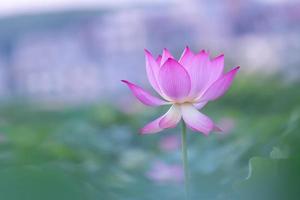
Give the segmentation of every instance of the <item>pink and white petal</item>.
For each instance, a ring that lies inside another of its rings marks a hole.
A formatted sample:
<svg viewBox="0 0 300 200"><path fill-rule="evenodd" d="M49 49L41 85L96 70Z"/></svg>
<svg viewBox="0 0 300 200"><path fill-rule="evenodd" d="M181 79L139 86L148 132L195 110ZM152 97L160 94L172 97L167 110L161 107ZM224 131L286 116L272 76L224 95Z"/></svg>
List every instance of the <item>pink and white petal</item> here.
<svg viewBox="0 0 300 200"><path fill-rule="evenodd" d="M159 55L158 56L156 59L156 61L159 67L160 67L161 59L162 61L162 57L163 56Z"/></svg>
<svg viewBox="0 0 300 200"><path fill-rule="evenodd" d="M160 66L159 65L155 59L154 59L152 55L149 51L145 49L146 68L147 76L149 81L151 85L154 89L154 90L160 94L161 94L161 91L158 84L157 78Z"/></svg>
<svg viewBox="0 0 300 200"><path fill-rule="evenodd" d="M230 87L235 76L240 67L239 67L234 68L234 69L222 76L209 87L209 88L196 100L200 102L205 101L211 101L216 99L223 95L229 88Z"/></svg>
<svg viewBox="0 0 300 200"><path fill-rule="evenodd" d="M160 63L161 67L169 58L174 58L170 52L165 48L163 49L162 58Z"/></svg>
<svg viewBox="0 0 300 200"><path fill-rule="evenodd" d="M208 68L209 62L209 54L204 51L202 51L198 54L197 54L192 58L191 54L189 54L189 59L188 59L184 62L184 66L186 70L187 70L191 80L191 88L190 92L189 97L194 98L196 98L201 92L209 79L208 73L209 74Z"/></svg>
<svg viewBox="0 0 300 200"><path fill-rule="evenodd" d="M208 102L207 101L203 102L195 103L194 106L199 110L203 108Z"/></svg>
<svg viewBox="0 0 300 200"><path fill-rule="evenodd" d="M203 81L201 84L201 89L199 94L198 92L198 96L192 96L195 97L197 99L203 92L207 90L207 88L219 78L220 78L223 72L224 66L224 55L221 55L217 57L210 61L208 61L206 68L203 73L204 73Z"/></svg>
<svg viewBox="0 0 300 200"><path fill-rule="evenodd" d="M210 60L209 73L210 71L209 76L208 84L215 82L222 74L224 69L224 56L223 54L219 56L218 56L211 61Z"/></svg>
<svg viewBox="0 0 300 200"><path fill-rule="evenodd" d="M140 128L140 133L143 134L152 134L157 133L163 130L164 129L160 127L159 124L160 121L165 115L162 116L154 120L146 125L141 129Z"/></svg>
<svg viewBox="0 0 300 200"><path fill-rule="evenodd" d="M159 125L160 127L165 129L166 128L171 128L176 127L176 126L180 120L181 119L181 115L179 106L175 105L172 105L171 107L162 119L160 120Z"/></svg>
<svg viewBox="0 0 300 200"><path fill-rule="evenodd" d="M137 99L141 101L144 104L150 106L157 106L169 104L169 103L163 100L153 96L149 93L140 87L128 81L124 80L121 81L125 83L126 83L129 88Z"/></svg>
<svg viewBox="0 0 300 200"><path fill-rule="evenodd" d="M169 58L161 68L159 72L158 79L160 87L163 93L167 96L174 101L178 102L182 101L186 99L189 93L191 88L191 84L190 77L185 68L181 65L175 60L171 58Z"/></svg>
<svg viewBox="0 0 300 200"><path fill-rule="evenodd" d="M178 62L183 66L186 68L191 65L194 60L195 56L195 54L188 48L190 47L186 47L183 52Z"/></svg>
<svg viewBox="0 0 300 200"><path fill-rule="evenodd" d="M212 131L214 127L214 123L213 122L210 118L203 114L198 111L195 107L190 104L182 104L181 107L181 111L183 119L188 126L193 130L200 132L206 135L207 135Z"/></svg>
<svg viewBox="0 0 300 200"><path fill-rule="evenodd" d="M169 128L176 126L176 125L179 121L180 120L180 114L179 109L178 107L173 105L168 111L167 113L166 113L162 116L154 120L143 127L140 131L141 134L153 134L161 131L166 128ZM164 128L160 125L163 125L165 128ZM161 123L162 119L164 121ZM175 122L178 120L178 121L176 124ZM179 120L178 119L178 114L179 116ZM178 113L179 111L179 114Z"/></svg>

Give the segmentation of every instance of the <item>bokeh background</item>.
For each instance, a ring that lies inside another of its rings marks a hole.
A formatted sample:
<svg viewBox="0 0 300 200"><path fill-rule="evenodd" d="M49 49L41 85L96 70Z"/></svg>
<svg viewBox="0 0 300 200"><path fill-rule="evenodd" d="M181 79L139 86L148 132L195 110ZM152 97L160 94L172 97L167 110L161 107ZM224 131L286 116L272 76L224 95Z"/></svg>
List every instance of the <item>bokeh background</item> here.
<svg viewBox="0 0 300 200"><path fill-rule="evenodd" d="M224 0L220 1L208 0L63 0L3 0L0 5L0 200L147 200L162 199L179 200L184 198L180 148L180 127L149 136L138 136L138 129L165 111L166 107L148 108L139 103L119 80L128 79L150 89L145 72L144 47L157 55L166 47L178 58L187 44L193 51L209 50L213 57L224 53L227 70L240 64L241 69L230 91L222 98L207 105L203 112L212 117L223 130L222 134L214 133L207 137L189 130L188 135L189 160L191 171L191 199L200 200L299 199L300 171L300 28L300 2L295 0Z"/></svg>

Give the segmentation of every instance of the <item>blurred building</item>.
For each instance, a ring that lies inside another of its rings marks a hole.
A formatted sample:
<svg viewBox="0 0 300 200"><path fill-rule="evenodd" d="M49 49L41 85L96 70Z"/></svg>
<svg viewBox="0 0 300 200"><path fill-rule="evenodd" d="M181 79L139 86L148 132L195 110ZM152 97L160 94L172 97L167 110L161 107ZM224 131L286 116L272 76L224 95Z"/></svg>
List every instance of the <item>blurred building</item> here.
<svg viewBox="0 0 300 200"><path fill-rule="evenodd" d="M157 2L150 5L129 6L122 6L105 10L91 10L37 14L21 16L14 16L0 19L0 96L19 96L37 100L45 100L82 102L107 99L117 96L124 89L120 83L120 79L129 79L143 84L147 82L145 73L143 49L146 48L158 55L163 47L168 47L175 56L179 57L183 48L188 45L195 50L205 49L211 50L214 57L222 53L226 53L226 65L242 65L244 72L272 74L282 71L289 77L299 78L299 67L300 59L297 54L300 50L300 29L297 25L300 18L300 4L293 1L251 1L231 0L221 1L197 0Z"/></svg>
<svg viewBox="0 0 300 200"><path fill-rule="evenodd" d="M59 33L55 32L49 32L41 34L32 34L28 36L24 36L17 44L13 53L11 66L14 72L14 91L19 95L32 97L36 99L42 99L53 100L57 99L78 101L79 100L89 100L100 95L101 87L101 76L99 66L92 62L87 58L83 48L81 42L76 35L63 31Z"/></svg>

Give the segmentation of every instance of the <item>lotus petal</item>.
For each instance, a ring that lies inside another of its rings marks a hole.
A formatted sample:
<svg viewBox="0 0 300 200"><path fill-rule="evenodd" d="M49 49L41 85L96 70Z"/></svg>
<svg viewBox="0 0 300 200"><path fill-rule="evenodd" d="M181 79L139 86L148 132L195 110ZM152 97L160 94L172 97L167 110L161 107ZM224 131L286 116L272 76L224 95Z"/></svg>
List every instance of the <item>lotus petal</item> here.
<svg viewBox="0 0 300 200"><path fill-rule="evenodd" d="M159 124L160 127L166 129L164 128L168 128L175 127L180 120L181 118L180 108L176 105L174 104L160 121Z"/></svg>
<svg viewBox="0 0 300 200"><path fill-rule="evenodd" d="M177 102L182 101L186 99L190 91L191 87L191 83L189 75L184 67L181 65L175 60L171 58L169 58L161 68L159 72L158 79L160 87L163 93L168 96L172 100Z"/></svg>
<svg viewBox="0 0 300 200"><path fill-rule="evenodd" d="M174 58L172 55L168 50L169 49L164 48L163 50L162 57L160 64L161 66L170 58Z"/></svg>
<svg viewBox="0 0 300 200"><path fill-rule="evenodd" d="M222 76L211 85L203 94L202 96L201 94L197 100L197 101L201 102L206 101L211 101L216 99L223 95L229 88L230 87L235 76L240 67L239 67L234 68L234 69Z"/></svg>
<svg viewBox="0 0 300 200"><path fill-rule="evenodd" d="M150 106L156 106L165 105L169 103L163 100L153 96L149 93L140 87L128 81L124 80L121 81L125 83L126 83L129 88L137 99L138 99L144 104Z"/></svg>
<svg viewBox="0 0 300 200"><path fill-rule="evenodd" d="M203 134L207 135L212 131L214 127L214 123L213 122L210 118L203 114L198 111L195 107L190 104L182 104L181 107L181 111L183 119L188 126L192 129L199 132L203 133Z"/></svg>

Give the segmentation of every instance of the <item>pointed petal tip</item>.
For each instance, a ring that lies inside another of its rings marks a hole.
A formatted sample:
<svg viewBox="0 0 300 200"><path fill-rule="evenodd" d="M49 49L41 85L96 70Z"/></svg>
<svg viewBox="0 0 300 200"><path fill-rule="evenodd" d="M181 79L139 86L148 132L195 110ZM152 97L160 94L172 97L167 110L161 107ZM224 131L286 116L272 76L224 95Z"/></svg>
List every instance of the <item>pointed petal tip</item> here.
<svg viewBox="0 0 300 200"><path fill-rule="evenodd" d="M146 128L144 126L142 129L141 127L138 131L139 136L140 135L144 135L147 134Z"/></svg>
<svg viewBox="0 0 300 200"><path fill-rule="evenodd" d="M213 128L211 130L203 131L200 132L205 136L208 137L213 130ZM199 132L199 131L198 130L198 132Z"/></svg>
<svg viewBox="0 0 300 200"><path fill-rule="evenodd" d="M170 57L170 59L169 57L163 65L168 64L173 64L171 63L176 64L177 64L181 66L182 68L183 66L175 59Z"/></svg>
<svg viewBox="0 0 300 200"><path fill-rule="evenodd" d="M144 89L139 86L132 83L126 80L122 80L122 82L126 83L128 87L136 98L145 105L150 106L160 106L169 103L157 97L153 96L148 92L144 90Z"/></svg>
<svg viewBox="0 0 300 200"><path fill-rule="evenodd" d="M239 71L240 67L241 66L238 66L232 69L232 70L227 73L229 74L230 73L234 75L235 77L235 74Z"/></svg>
<svg viewBox="0 0 300 200"><path fill-rule="evenodd" d="M168 62L174 62L172 61L178 62L176 60L172 58L168 58L165 63Z"/></svg>
<svg viewBox="0 0 300 200"><path fill-rule="evenodd" d="M219 132L223 132L223 130L222 129L215 125L214 126L212 131Z"/></svg>
<svg viewBox="0 0 300 200"><path fill-rule="evenodd" d="M213 58L212 58L211 62L212 66L221 70L222 71L223 71L224 65L224 54L221 54L217 56ZM220 73L219 75L221 75Z"/></svg>
<svg viewBox="0 0 300 200"><path fill-rule="evenodd" d="M187 53L191 50L188 48L190 47L186 46L183 51L180 59L179 60Z"/></svg>
<svg viewBox="0 0 300 200"><path fill-rule="evenodd" d="M162 55L158 55L156 59L156 61L159 67L160 67L162 58Z"/></svg>
<svg viewBox="0 0 300 200"><path fill-rule="evenodd" d="M240 66L238 66L232 69L224 75L228 75L232 77L233 79L235 75L239 70L240 68Z"/></svg>
<svg viewBox="0 0 300 200"><path fill-rule="evenodd" d="M152 55L150 51L145 48L144 51L145 54L148 55Z"/></svg>
<svg viewBox="0 0 300 200"><path fill-rule="evenodd" d="M138 131L138 135L143 135L143 131L141 127Z"/></svg>
<svg viewBox="0 0 300 200"><path fill-rule="evenodd" d="M165 54L170 52L169 51L167 48L163 48L163 53L161 54Z"/></svg>
<svg viewBox="0 0 300 200"><path fill-rule="evenodd" d="M186 46L181 56L181 58L185 55L190 55L188 54L194 55L194 52L188 47L190 46Z"/></svg>
<svg viewBox="0 0 300 200"><path fill-rule="evenodd" d="M167 59L171 57L172 58L174 58L170 51L166 48L164 48L162 54L161 65L164 64Z"/></svg>
<svg viewBox="0 0 300 200"><path fill-rule="evenodd" d="M165 48L163 48L163 55L164 53L170 56L172 56L171 51L170 53L169 49Z"/></svg>
<svg viewBox="0 0 300 200"><path fill-rule="evenodd" d="M212 60L216 60L219 59L224 58L224 54L223 53L219 55Z"/></svg>
<svg viewBox="0 0 300 200"><path fill-rule="evenodd" d="M190 49L188 45L187 44L184 50L190 51Z"/></svg>
<svg viewBox="0 0 300 200"><path fill-rule="evenodd" d="M129 87L134 86L136 85L127 80L121 80L121 82L122 82L129 86Z"/></svg>
<svg viewBox="0 0 300 200"><path fill-rule="evenodd" d="M147 135L153 134L158 132L160 131L154 132L150 132L152 131L145 129L147 128L140 128L138 132L138 135L142 136Z"/></svg>
<svg viewBox="0 0 300 200"><path fill-rule="evenodd" d="M202 50L197 54L195 55L204 56L209 56L209 51L207 51L203 49L204 50Z"/></svg>
<svg viewBox="0 0 300 200"><path fill-rule="evenodd" d="M138 133L140 134L138 135L148 135L157 133L162 131L163 129L159 127L158 123L160 119L156 119L158 120L155 120L146 125L142 128L140 128Z"/></svg>
<svg viewBox="0 0 300 200"><path fill-rule="evenodd" d="M146 135L147 134L144 129L145 128L140 128L138 132L139 135Z"/></svg>
<svg viewBox="0 0 300 200"><path fill-rule="evenodd" d="M178 61L181 65L186 66L190 66L191 64L192 63L193 63L195 55L193 51L187 46L186 46L181 55Z"/></svg>
<svg viewBox="0 0 300 200"><path fill-rule="evenodd" d="M173 58L169 57L171 58L169 58L162 64L162 68L165 64L166 65L172 64L170 65L175 64L179 64L178 61Z"/></svg>

